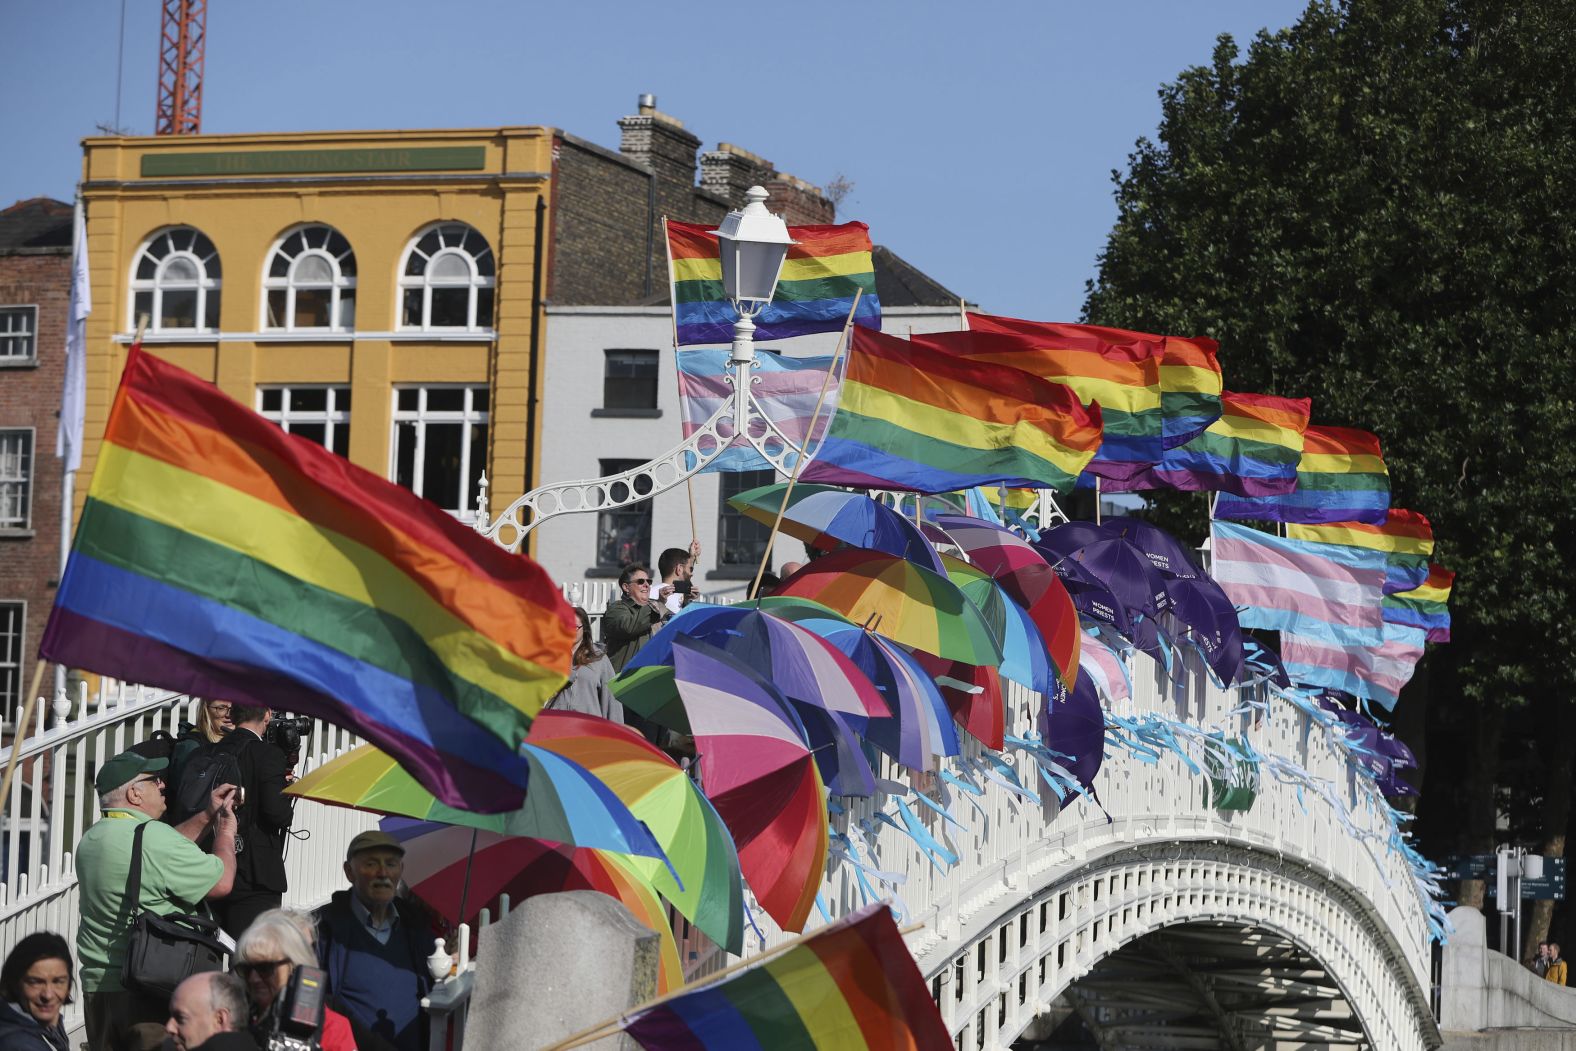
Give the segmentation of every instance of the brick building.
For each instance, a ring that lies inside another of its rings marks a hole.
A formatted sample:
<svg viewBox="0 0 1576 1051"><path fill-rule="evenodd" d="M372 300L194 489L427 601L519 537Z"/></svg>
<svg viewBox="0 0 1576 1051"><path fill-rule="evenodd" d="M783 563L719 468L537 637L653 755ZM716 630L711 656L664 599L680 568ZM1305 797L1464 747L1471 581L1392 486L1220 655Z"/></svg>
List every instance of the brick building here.
<svg viewBox="0 0 1576 1051"><path fill-rule="evenodd" d="M58 579L62 469L53 451L64 375L64 354L71 272L72 205L59 201L39 197L14 204L0 213L0 708L8 725L32 676L35 655Z"/></svg>

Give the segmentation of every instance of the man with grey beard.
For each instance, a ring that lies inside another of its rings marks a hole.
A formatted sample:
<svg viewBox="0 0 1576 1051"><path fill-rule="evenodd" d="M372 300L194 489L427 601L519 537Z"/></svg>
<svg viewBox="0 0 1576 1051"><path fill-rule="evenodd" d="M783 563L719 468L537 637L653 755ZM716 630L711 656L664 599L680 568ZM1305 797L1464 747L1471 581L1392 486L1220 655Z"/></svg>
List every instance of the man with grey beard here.
<svg viewBox="0 0 1576 1051"><path fill-rule="evenodd" d="M404 861L404 846L390 834L374 830L358 834L350 843L343 870L352 888L337 893L316 912L318 957L328 974L327 991L331 1006L401 1051L426 1051L428 1024L419 1003L432 987L426 961L433 947L434 937L422 912L397 897Z"/></svg>

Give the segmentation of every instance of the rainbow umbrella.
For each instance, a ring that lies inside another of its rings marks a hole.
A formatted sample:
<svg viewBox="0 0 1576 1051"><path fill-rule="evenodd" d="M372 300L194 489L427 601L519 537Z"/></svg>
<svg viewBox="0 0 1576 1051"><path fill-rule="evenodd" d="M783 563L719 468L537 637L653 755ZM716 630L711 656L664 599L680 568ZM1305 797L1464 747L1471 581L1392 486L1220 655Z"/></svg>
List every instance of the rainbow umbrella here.
<svg viewBox="0 0 1576 1051"><path fill-rule="evenodd" d="M362 745L326 763L285 788L287 794L339 806L513 836L527 836L575 846L593 847L664 860L666 854L651 833L609 788L580 764L527 743L520 748L531 769L523 807L501 814L477 814L444 805L401 768L395 759L371 745Z"/></svg>
<svg viewBox="0 0 1576 1051"><path fill-rule="evenodd" d="M1048 652L1038 628L1026 610L1019 606L990 575L981 569L959 559L944 555L942 559L949 578L981 612L1002 650L1003 659L999 669L1001 675L1040 694L1052 690L1053 668Z"/></svg>
<svg viewBox="0 0 1576 1051"><path fill-rule="evenodd" d="M887 553L908 560L940 574L943 570L933 549L915 525L899 513L863 494L827 485L800 483L794 485L779 530L821 550L830 551L844 545ZM772 483L729 498L729 504L743 514L770 527L776 521L787 483Z"/></svg>
<svg viewBox="0 0 1576 1051"><path fill-rule="evenodd" d="M681 636L674 640L674 675L695 736L703 787L735 839L743 874L765 911L786 931L803 931L825 872L829 843L825 789L805 739L803 728L790 703L753 669L716 647Z"/></svg>
<svg viewBox="0 0 1576 1051"><path fill-rule="evenodd" d="M1019 605L1027 611L1039 630L1052 661L1069 687L1076 681L1082 633L1073 600L1049 563L1028 541L1007 528L964 516L940 516L937 521L967 554L971 563L989 573Z"/></svg>
<svg viewBox="0 0 1576 1051"><path fill-rule="evenodd" d="M870 718L888 715L886 703L868 678L834 646L814 633L752 608L695 604L668 623L643 646L612 686L623 704L648 718L688 734L670 672L641 674L641 668L671 665L674 639L689 636L715 646L762 672L793 705L807 732L824 780L836 794L867 796L875 792L874 775L858 744L857 732L865 730Z"/></svg>
<svg viewBox="0 0 1576 1051"><path fill-rule="evenodd" d="M735 845L721 819L699 788L671 758L632 729L593 715L546 710L534 720L528 740L534 745L580 764L604 782L650 830L673 864L673 870L653 858L630 857L628 861L654 888L714 941L736 956L742 953L744 924L741 874Z"/></svg>
<svg viewBox="0 0 1576 1051"><path fill-rule="evenodd" d="M851 621L866 625L900 644L945 658L975 665L999 666L1003 655L981 613L947 577L891 555L847 549L812 561L780 586L775 595L813 599L835 610Z"/></svg>
<svg viewBox="0 0 1576 1051"><path fill-rule="evenodd" d="M483 905L507 893L513 905L534 895L581 890L599 891L621 901L637 920L660 936L658 991L667 991L683 985L683 972L666 909L651 886L626 858L614 853L588 848L575 848L538 839L476 831L450 825L393 817L381 820L382 829L400 841L405 848L404 880L414 894L453 924L474 922ZM472 872L471 857L473 850L476 863Z"/></svg>
<svg viewBox="0 0 1576 1051"><path fill-rule="evenodd" d="M778 618L790 620L818 634L842 651L875 685L892 712L889 717L870 720L864 739L897 761L915 769L937 769L936 757L958 754L959 746L948 708L935 683L908 651L878 634L864 629L827 607L810 600L769 595L755 604Z"/></svg>

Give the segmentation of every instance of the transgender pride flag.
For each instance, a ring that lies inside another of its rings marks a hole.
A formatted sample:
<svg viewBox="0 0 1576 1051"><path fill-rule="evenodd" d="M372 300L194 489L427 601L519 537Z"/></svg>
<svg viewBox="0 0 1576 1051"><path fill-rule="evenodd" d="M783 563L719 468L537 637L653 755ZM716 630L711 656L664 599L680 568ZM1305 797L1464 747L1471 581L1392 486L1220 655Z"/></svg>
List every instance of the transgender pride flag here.
<svg viewBox="0 0 1576 1051"><path fill-rule="evenodd" d="M1232 523L1212 522L1212 575L1238 609L1241 626L1288 632L1345 646L1376 647L1383 643L1382 594L1386 576L1386 553L1372 549L1288 539Z"/></svg>
<svg viewBox="0 0 1576 1051"><path fill-rule="evenodd" d="M832 358L828 356L797 358L761 353L751 374L754 381L752 392L766 414L801 449ZM733 388L728 379L731 351L694 349L677 352L683 433L687 439L707 421L716 410L733 397ZM723 454L702 470L705 472L766 470L772 466L741 436L736 436ZM838 383L834 380L829 387L815 436L821 437L837 406Z"/></svg>
<svg viewBox="0 0 1576 1051"><path fill-rule="evenodd" d="M1387 623L1383 627L1383 640L1378 646L1349 646L1289 633L1282 634L1281 657L1288 674L1294 681L1338 690L1373 701L1388 710L1393 709L1401 690L1410 679L1424 651L1425 633L1423 629Z"/></svg>

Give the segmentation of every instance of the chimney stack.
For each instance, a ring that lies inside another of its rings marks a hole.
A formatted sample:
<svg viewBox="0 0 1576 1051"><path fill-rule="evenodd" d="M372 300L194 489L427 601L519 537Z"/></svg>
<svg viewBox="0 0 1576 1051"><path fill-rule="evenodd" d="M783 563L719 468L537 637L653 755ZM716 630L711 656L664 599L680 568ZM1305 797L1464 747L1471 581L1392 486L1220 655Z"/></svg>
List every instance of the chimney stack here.
<svg viewBox="0 0 1576 1051"><path fill-rule="evenodd" d="M696 155L701 140L686 129L681 121L656 109L656 97L649 93L638 96L638 114L621 118L618 122L621 130L621 151L625 156L652 169L660 180L689 188L695 184L697 166Z"/></svg>

